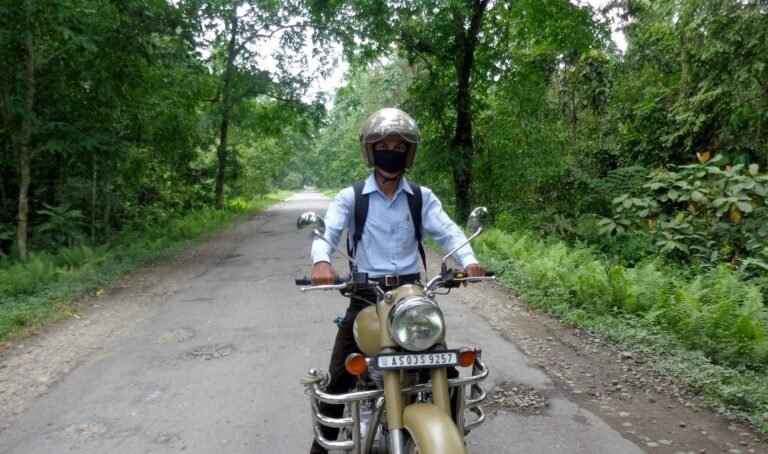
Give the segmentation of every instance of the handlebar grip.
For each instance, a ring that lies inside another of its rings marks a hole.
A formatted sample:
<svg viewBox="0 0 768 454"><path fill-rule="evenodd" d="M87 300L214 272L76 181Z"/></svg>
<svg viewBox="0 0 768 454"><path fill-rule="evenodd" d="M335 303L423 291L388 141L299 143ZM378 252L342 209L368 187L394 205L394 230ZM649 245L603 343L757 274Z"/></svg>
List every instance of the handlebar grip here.
<svg viewBox="0 0 768 454"><path fill-rule="evenodd" d="M461 270L457 270L455 271L451 271L451 276L455 279L467 278L471 277L467 275ZM485 270L484 277L491 277L495 276L495 271L491 270Z"/></svg>
<svg viewBox="0 0 768 454"><path fill-rule="evenodd" d="M307 276L304 276L299 278L299 277L295 278L295 285L300 286L312 286L311 278ZM333 285L337 285L344 284L350 281L350 275L346 273L341 275L337 275L334 281Z"/></svg>

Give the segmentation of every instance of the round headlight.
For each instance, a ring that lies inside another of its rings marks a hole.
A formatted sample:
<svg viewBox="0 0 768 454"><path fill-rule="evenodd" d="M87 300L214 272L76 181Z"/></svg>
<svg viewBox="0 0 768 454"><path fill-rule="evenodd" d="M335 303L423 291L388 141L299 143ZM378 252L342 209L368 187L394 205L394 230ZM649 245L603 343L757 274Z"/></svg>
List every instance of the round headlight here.
<svg viewBox="0 0 768 454"><path fill-rule="evenodd" d="M434 301L422 296L411 296L398 302L390 313L389 321L390 331L395 341L406 350L415 351L422 351L431 347L441 339L444 333L444 320L441 310Z"/></svg>

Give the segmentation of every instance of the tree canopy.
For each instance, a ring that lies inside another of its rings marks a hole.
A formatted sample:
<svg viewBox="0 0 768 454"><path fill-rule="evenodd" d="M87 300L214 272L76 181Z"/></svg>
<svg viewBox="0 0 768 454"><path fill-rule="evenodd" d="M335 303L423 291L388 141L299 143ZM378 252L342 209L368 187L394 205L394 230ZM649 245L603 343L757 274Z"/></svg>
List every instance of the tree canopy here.
<svg viewBox="0 0 768 454"><path fill-rule="evenodd" d="M0 70L0 147L0 244L2 252L24 260L29 250L47 250L68 238L98 243L136 222L162 222L165 214L208 205L224 208L229 200L257 197L277 187L342 187L368 173L360 158L358 132L364 118L379 107L400 106L416 118L424 137L411 177L429 183L458 218L478 203L492 207L499 227L530 228L607 247L629 241L636 245L683 227L662 222L699 211L691 203L706 200L720 204L700 211L713 218L677 240L682 246L713 250L726 237L730 246L709 257L765 264L765 236L759 227L765 219L762 176L767 162L768 96L766 4L757 0L612 1L601 10L566 0L497 2L487 1L315 1L145 0L40 3L34 0L17 0L0 4L0 53L5 64ZM340 47L350 66L346 85L333 93L333 109L325 113L324 99L307 96L313 81L334 69L331 48ZM674 170L711 161L721 170L752 169L742 179L677 181ZM651 205L638 188L661 184L657 172L668 172L676 192L647 212L628 200ZM620 16L628 47L619 51L609 38L609 16ZM644 216L646 230L626 229L629 211ZM683 190L707 187L690 203L674 198ZM699 261L706 255L676 249L680 259ZM615 200L640 208L616 214ZM321 62L318 75L308 70L310 60Z"/></svg>

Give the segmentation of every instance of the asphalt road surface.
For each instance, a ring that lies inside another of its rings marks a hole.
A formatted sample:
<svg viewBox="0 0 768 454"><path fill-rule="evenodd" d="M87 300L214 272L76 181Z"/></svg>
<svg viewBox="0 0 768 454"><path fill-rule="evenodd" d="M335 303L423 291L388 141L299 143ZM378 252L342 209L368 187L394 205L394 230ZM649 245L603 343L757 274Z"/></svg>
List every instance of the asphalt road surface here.
<svg viewBox="0 0 768 454"><path fill-rule="evenodd" d="M318 193L305 191L182 254L132 276L106 292L83 303L77 317L52 326L39 336L7 345L0 358L0 452L17 454L50 453L305 453L311 441L309 404L299 380L310 367L326 368L335 332L334 317L345 310L346 300L336 292L300 293L292 278L310 273L308 232L296 232L296 218L308 209L324 214L328 201ZM677 452L657 443L653 448L613 419L599 416L595 406L581 405L515 344L503 327L488 322L488 314L479 309L505 305L507 297L494 284L484 283L457 290L439 300L446 314L450 345L480 346L492 373L487 381L490 396L524 394L530 403L516 409L500 400L497 408L489 408L486 423L469 435L467 442L471 453L604 453ZM430 253L430 269L437 269L438 255ZM344 258L336 258L336 269L346 270ZM493 387L514 384L505 395Z"/></svg>

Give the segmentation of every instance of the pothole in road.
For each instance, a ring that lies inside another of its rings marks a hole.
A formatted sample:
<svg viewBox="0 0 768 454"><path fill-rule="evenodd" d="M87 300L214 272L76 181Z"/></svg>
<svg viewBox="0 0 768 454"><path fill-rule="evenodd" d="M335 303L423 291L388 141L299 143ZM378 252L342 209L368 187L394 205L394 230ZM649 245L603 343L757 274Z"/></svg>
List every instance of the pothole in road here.
<svg viewBox="0 0 768 454"><path fill-rule="evenodd" d="M511 411L541 413L542 409L549 405L548 399L540 394L536 389L529 386L506 381L498 381L492 394L486 398L485 406L491 409L502 409Z"/></svg>
<svg viewBox="0 0 768 454"><path fill-rule="evenodd" d="M214 345L200 346L184 354L184 359L191 360L208 360L222 358L231 354L234 350L234 346L230 344L221 345L217 344L212 344Z"/></svg>
<svg viewBox="0 0 768 454"><path fill-rule="evenodd" d="M154 343L181 343L195 336L195 332L192 328L185 327L175 329L163 332L153 337L151 340Z"/></svg>

